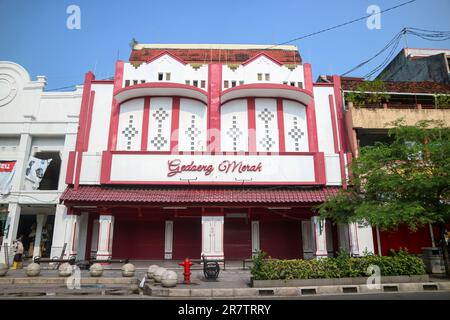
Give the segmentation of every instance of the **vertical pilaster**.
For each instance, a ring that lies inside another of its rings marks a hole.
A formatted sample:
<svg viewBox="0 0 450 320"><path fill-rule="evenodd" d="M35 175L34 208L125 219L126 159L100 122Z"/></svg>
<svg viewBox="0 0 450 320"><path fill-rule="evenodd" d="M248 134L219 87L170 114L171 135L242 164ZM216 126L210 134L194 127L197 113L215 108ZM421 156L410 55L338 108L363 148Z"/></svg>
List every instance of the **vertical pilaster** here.
<svg viewBox="0 0 450 320"><path fill-rule="evenodd" d="M325 221L321 219L317 216L313 216L312 218L311 216L311 223L313 231L314 238L315 240L315 246L314 255L316 258L320 258L327 257L328 255L327 249L326 230L326 225Z"/></svg>
<svg viewBox="0 0 450 320"><path fill-rule="evenodd" d="M165 224L165 250L164 259L172 260L173 244L173 221L166 221Z"/></svg>
<svg viewBox="0 0 450 320"><path fill-rule="evenodd" d="M97 260L109 260L112 256L112 244L114 224L114 216L110 215L100 215L99 220L99 228L98 243Z"/></svg>
<svg viewBox="0 0 450 320"><path fill-rule="evenodd" d="M351 223L349 224L348 225L349 240L350 248L350 254L353 256L359 256L360 254L358 236L358 225L355 223Z"/></svg>
<svg viewBox="0 0 450 320"><path fill-rule="evenodd" d="M202 255L205 255L205 257L217 258L218 259L224 258L223 243L224 216L202 216Z"/></svg>
<svg viewBox="0 0 450 320"><path fill-rule="evenodd" d="M251 229L252 249L252 254L256 254L255 253L260 250L260 234L259 221L252 221L251 224Z"/></svg>
<svg viewBox="0 0 450 320"><path fill-rule="evenodd" d="M80 217L79 216L74 214L69 214L71 215L67 215L66 224L66 228L64 240L64 243L67 243L65 252L64 257L77 256L78 246L78 237L79 231Z"/></svg>
<svg viewBox="0 0 450 320"><path fill-rule="evenodd" d="M17 239L17 234L20 217L21 209L20 205L17 203L10 203L8 207L8 215L5 227L4 234L3 245L7 244L9 247L2 246L0 253L0 262L5 263L11 264L14 254L13 250L10 250L13 240ZM4 250L8 250L6 254ZM6 261L7 257L9 261Z"/></svg>

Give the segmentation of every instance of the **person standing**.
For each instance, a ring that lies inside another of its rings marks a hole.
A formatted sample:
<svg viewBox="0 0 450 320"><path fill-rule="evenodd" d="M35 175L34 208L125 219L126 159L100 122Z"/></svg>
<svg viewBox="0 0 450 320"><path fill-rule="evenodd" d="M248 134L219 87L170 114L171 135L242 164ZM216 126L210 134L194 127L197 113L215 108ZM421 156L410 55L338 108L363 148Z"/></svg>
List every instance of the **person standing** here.
<svg viewBox="0 0 450 320"><path fill-rule="evenodd" d="M22 258L24 250L24 249L22 241L22 237L21 236L16 240L15 240L13 245L14 247L15 254L14 256L12 269L21 269L22 267Z"/></svg>

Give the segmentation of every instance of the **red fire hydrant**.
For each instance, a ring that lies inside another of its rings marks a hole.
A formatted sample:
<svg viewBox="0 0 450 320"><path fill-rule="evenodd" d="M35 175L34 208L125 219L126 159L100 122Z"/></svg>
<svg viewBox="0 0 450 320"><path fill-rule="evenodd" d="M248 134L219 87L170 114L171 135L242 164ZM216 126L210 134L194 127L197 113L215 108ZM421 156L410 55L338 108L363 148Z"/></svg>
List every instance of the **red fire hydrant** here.
<svg viewBox="0 0 450 320"><path fill-rule="evenodd" d="M191 262L189 258L185 258L185 259L183 262L179 263L179 265L184 267L184 282L185 284L189 284L190 282L190 274L191 276L190 268L193 263Z"/></svg>

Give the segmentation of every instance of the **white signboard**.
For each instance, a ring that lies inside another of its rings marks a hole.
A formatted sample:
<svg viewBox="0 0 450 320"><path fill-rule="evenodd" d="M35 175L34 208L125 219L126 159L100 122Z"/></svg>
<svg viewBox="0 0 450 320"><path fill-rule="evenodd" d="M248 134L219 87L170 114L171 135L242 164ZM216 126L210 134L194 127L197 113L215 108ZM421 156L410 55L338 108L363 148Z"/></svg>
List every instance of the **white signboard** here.
<svg viewBox="0 0 450 320"><path fill-rule="evenodd" d="M245 183L245 184L270 182L277 183L315 183L314 155L158 155L136 154L112 154L110 182L153 182L158 183L169 182L173 183L204 182Z"/></svg>

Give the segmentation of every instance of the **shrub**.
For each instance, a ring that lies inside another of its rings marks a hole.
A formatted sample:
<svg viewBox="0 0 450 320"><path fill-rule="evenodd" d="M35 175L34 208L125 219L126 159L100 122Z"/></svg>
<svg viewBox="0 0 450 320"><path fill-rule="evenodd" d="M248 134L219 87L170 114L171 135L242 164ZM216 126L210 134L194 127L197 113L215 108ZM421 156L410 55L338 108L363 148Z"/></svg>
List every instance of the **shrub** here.
<svg viewBox="0 0 450 320"><path fill-rule="evenodd" d="M251 274L255 280L276 280L334 278L353 277L366 277L371 275L366 271L370 265L376 265L380 268L381 276L416 275L421 275L425 274L425 270L423 262L420 258L409 254L406 250L401 250L389 256L379 256L368 254L362 257L351 257L346 253L341 253L335 258L326 258L310 260L282 260L267 258L267 254L261 251L256 254L253 260L253 266L251 270Z"/></svg>

